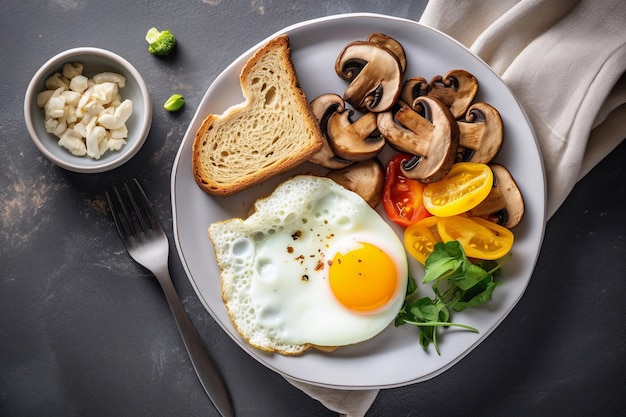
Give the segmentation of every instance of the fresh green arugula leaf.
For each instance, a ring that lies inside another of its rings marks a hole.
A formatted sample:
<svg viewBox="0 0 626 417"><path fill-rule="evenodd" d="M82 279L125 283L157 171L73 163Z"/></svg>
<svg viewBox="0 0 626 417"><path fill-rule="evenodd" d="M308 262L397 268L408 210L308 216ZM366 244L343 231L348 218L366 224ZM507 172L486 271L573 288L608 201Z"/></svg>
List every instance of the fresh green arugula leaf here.
<svg viewBox="0 0 626 417"><path fill-rule="evenodd" d="M457 293L457 300L452 305L452 309L456 312L462 311L468 307L477 307L486 303L491 300L495 288L501 284L501 282L495 282L491 276L488 276L473 287L461 293Z"/></svg>
<svg viewBox="0 0 626 417"><path fill-rule="evenodd" d="M461 266L462 258L457 250L456 245L447 245L439 241L435 246L433 252L428 257L425 262L425 275L422 282L427 283L445 278L454 274Z"/></svg>
<svg viewBox="0 0 626 417"><path fill-rule="evenodd" d="M451 311L459 312L469 307L477 307L490 301L494 291L501 283L494 280L501 272L501 265L510 258L510 254L499 263L492 261L482 261L478 264L471 262L465 254L462 247L458 241L450 241L445 243L441 242L437 243L425 263L425 274L423 283L432 285L434 298L426 297L417 298L417 286L414 279L410 276L404 305L396 317L395 325L411 324L418 327L420 345L426 350L432 343L438 353L437 333L439 328L458 327L475 332L479 331L475 328L467 325L451 322Z"/></svg>

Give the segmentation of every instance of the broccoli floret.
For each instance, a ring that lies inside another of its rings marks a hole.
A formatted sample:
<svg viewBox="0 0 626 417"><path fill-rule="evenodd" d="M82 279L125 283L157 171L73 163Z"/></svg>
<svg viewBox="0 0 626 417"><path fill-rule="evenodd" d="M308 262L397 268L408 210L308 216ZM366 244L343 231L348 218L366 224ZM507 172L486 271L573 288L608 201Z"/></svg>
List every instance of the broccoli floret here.
<svg viewBox="0 0 626 417"><path fill-rule="evenodd" d="M172 33L168 30L158 31L156 27L151 27L153 28L149 29L145 38L149 45L148 51L154 55L163 56L170 54L174 50L176 43L176 39Z"/></svg>

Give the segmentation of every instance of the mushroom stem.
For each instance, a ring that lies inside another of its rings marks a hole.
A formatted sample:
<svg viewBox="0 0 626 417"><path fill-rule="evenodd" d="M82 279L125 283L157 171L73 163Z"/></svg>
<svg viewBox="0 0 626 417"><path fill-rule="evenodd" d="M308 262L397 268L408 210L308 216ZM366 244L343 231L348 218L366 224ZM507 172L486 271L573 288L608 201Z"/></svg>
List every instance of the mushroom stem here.
<svg viewBox="0 0 626 417"><path fill-rule="evenodd" d="M504 209L506 206L506 201L503 196L500 187L494 186L491 190L487 197L477 206L471 210L471 215L475 217L485 217Z"/></svg>
<svg viewBox="0 0 626 417"><path fill-rule="evenodd" d="M350 124L350 125L347 129L352 132L357 136L362 137L367 137L371 135L376 129L376 113L365 113L358 119ZM350 118L347 115L346 118Z"/></svg>
<svg viewBox="0 0 626 417"><path fill-rule="evenodd" d="M444 76L439 75L434 77L430 82L428 95L437 98L449 107L451 112L455 118L459 118L464 115L477 94L478 88L478 81L472 74L464 70L458 69L449 70Z"/></svg>
<svg viewBox="0 0 626 417"><path fill-rule="evenodd" d="M396 121L414 133L411 137L409 144L413 154L422 155L426 155L428 151L429 140L434 129L434 125L425 117L416 112L412 109L405 105L402 105L395 115Z"/></svg>
<svg viewBox="0 0 626 417"><path fill-rule="evenodd" d="M474 150L478 150L481 145L483 134L483 127L476 123L458 123L460 135L459 142L460 146Z"/></svg>
<svg viewBox="0 0 626 417"><path fill-rule="evenodd" d="M402 65L395 53L383 45L367 41L355 41L346 46L340 54L335 63L335 70L339 77L350 82L343 94L344 100L349 103L356 109L362 111L382 112L387 110L394 104L400 93L403 71Z"/></svg>
<svg viewBox="0 0 626 417"><path fill-rule="evenodd" d="M385 172L381 162L376 158L372 158L364 161L358 162L346 168L331 171L326 176L346 188L359 194L370 206L375 208L380 202L382 198L384 184Z"/></svg>
<svg viewBox="0 0 626 417"><path fill-rule="evenodd" d="M366 113L353 123L351 120L352 110L344 110L344 112L332 114L328 121L327 129L329 144L332 149L337 156L346 160L355 161L360 161L374 157L381 151L385 143L384 139L380 136L374 136L373 133L377 131L377 116L373 113Z"/></svg>
<svg viewBox="0 0 626 417"><path fill-rule="evenodd" d="M309 159L310 162L330 169L341 169L353 163L352 161L348 161L341 158L336 155L328 142L328 134L327 129L328 119L336 112L342 112L346 109L343 99L337 94L328 93L319 96L310 103L312 111L318 122L322 131L323 135L322 147L313 155Z"/></svg>
<svg viewBox="0 0 626 417"><path fill-rule="evenodd" d="M464 121L457 121L460 135L459 140L459 146L473 151L470 157L465 159L465 161L479 163L489 163L498 153L502 145L504 133L502 120L497 110L486 103L480 102L475 102L467 111L466 116Z"/></svg>
<svg viewBox="0 0 626 417"><path fill-rule="evenodd" d="M518 225L522 218L525 210L523 197L520 190L509 171L501 165L493 163L489 165L494 175L494 181L493 186L488 195L481 203L469 211L469 215L473 217L479 217L494 222L510 229Z"/></svg>
<svg viewBox="0 0 626 417"><path fill-rule="evenodd" d="M411 108L415 108L415 101L418 97L422 96L427 95L429 86L428 87L428 82L425 78L421 77L414 77L405 81L401 91L400 98L402 100L409 104Z"/></svg>
<svg viewBox="0 0 626 417"><path fill-rule="evenodd" d="M403 47L398 41L391 37L387 35L380 33L373 33L368 37L367 41L385 48L389 50L398 60L401 66L401 70L404 72L407 64L405 52Z"/></svg>
<svg viewBox="0 0 626 417"><path fill-rule="evenodd" d="M408 177L426 183L438 181L446 175L454 162L459 140L459 133L457 124L447 107L437 99L427 96L423 96L416 99L416 109L420 109L424 114L419 113L401 101L397 101L398 109L394 112L386 112L378 115L378 129L385 139L395 148L420 158L414 158L402 168L403 174Z"/></svg>

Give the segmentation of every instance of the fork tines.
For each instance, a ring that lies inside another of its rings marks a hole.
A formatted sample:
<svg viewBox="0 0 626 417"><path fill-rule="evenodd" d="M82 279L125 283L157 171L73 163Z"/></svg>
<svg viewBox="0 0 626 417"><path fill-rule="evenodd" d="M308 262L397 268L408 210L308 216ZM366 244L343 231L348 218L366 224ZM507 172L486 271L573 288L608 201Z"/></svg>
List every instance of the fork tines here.
<svg viewBox="0 0 626 417"><path fill-rule="evenodd" d="M121 193L116 186L113 190L114 197L107 191L105 194L111 213L121 238L125 241L130 238L139 236L140 233L147 233L151 230L157 230L160 226L149 201L145 193L137 180L133 179L130 185L124 182Z"/></svg>

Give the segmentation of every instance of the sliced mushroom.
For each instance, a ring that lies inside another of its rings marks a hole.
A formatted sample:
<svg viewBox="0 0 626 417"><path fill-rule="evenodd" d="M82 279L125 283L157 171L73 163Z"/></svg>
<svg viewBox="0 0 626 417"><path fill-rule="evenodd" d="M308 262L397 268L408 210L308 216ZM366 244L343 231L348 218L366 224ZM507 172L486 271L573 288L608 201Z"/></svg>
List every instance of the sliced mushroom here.
<svg viewBox="0 0 626 417"><path fill-rule="evenodd" d="M348 109L339 112L335 112L329 116L326 127L327 137L330 146L335 155L349 161L361 161L375 157L381 151L385 144L385 141L378 131L377 126L377 118L375 113L366 113L354 122L350 119L354 112Z"/></svg>
<svg viewBox="0 0 626 417"><path fill-rule="evenodd" d="M342 169L329 172L326 176L348 189L357 193L372 207L376 207L380 202L382 198L384 183L384 169L378 158L373 158Z"/></svg>
<svg viewBox="0 0 626 417"><path fill-rule="evenodd" d="M345 104L342 98L336 94L329 93L323 94L313 100L310 104L312 111L320 126L323 136L323 144L319 151L310 157L309 162L322 166L329 169L339 169L347 167L353 163L337 156L332 149L328 142L327 129L328 118L336 112L344 111Z"/></svg>
<svg viewBox="0 0 626 417"><path fill-rule="evenodd" d="M327 93L319 96L310 102L310 106L313 113L319 122L330 112L341 111L345 108L344 101L339 95L332 93Z"/></svg>
<svg viewBox="0 0 626 417"><path fill-rule="evenodd" d="M398 41L391 37L387 35L380 33L374 33L369 36L367 40L370 42L386 48L394 54L400 63L402 72L406 70L407 61L404 49Z"/></svg>
<svg viewBox="0 0 626 417"><path fill-rule="evenodd" d="M495 163L489 165L493 171L494 177L494 182L491 190L487 197L477 206L468 212L470 216L483 218L508 228L512 228L519 224L524 214L525 208L522 194L511 174L504 166Z"/></svg>
<svg viewBox="0 0 626 417"><path fill-rule="evenodd" d="M414 103L417 98L428 94L429 84L425 78L421 77L414 77L408 79L405 81L401 90L400 99L404 101L409 104L412 108L416 108Z"/></svg>
<svg viewBox="0 0 626 417"><path fill-rule="evenodd" d="M459 142L459 151L462 161L480 163L488 163L492 161L501 148L503 140L504 132L502 120L499 113L495 108L488 104L483 102L475 102L468 110L464 120L457 121L460 133Z"/></svg>
<svg viewBox="0 0 626 417"><path fill-rule="evenodd" d="M403 174L408 177L424 183L436 182L445 177L455 160L459 138L458 126L448 108L440 101L427 95L416 99L417 107L422 109L423 115L413 109L406 103L398 101L399 109L395 112L386 112L378 115L378 130L393 147L416 156L408 162L402 167Z"/></svg>
<svg viewBox="0 0 626 417"><path fill-rule="evenodd" d="M400 93L403 74L402 65L396 56L387 48L368 41L356 41L347 45L336 60L335 67L336 73L343 79L350 82L343 95L344 100L360 111L382 112L387 110L394 104Z"/></svg>
<svg viewBox="0 0 626 417"><path fill-rule="evenodd" d="M449 107L451 112L455 118L463 117L476 95L478 90L478 80L470 73L464 70L458 69L448 71L444 76L439 75L434 77L430 82L428 95L437 98Z"/></svg>

